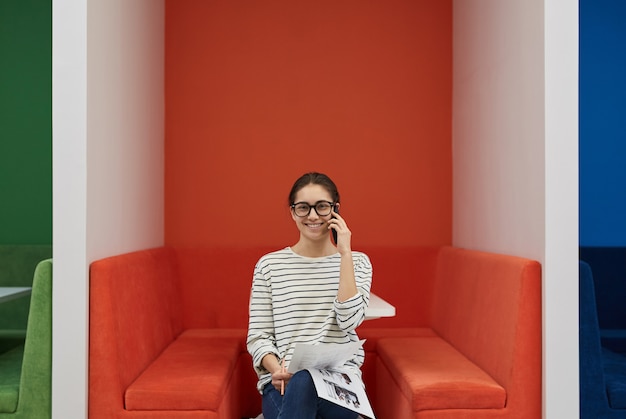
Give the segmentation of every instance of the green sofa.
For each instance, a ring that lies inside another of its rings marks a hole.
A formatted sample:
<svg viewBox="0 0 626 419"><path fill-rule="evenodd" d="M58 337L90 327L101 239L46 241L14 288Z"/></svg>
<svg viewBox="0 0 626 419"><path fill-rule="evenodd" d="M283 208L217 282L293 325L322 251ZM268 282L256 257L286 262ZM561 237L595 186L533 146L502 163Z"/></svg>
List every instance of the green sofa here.
<svg viewBox="0 0 626 419"><path fill-rule="evenodd" d="M52 341L52 259L47 259L37 265L32 282L32 288L24 343L0 354L0 419L43 419L51 417L51 363Z"/></svg>
<svg viewBox="0 0 626 419"><path fill-rule="evenodd" d="M31 287L35 268L39 262L52 257L52 245L0 245L0 287L9 286ZM0 304L0 354L24 343L30 300L27 296Z"/></svg>

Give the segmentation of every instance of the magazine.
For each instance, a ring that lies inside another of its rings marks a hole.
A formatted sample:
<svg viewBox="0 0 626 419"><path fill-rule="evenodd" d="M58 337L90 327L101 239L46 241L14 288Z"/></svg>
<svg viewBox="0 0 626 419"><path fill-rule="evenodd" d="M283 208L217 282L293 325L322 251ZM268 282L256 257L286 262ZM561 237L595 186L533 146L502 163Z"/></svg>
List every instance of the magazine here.
<svg viewBox="0 0 626 419"><path fill-rule="evenodd" d="M320 344L316 345L304 344L296 344L292 358L287 371L293 373L303 369L308 370L314 382L318 396L356 412L365 417L376 419L360 376L352 372L339 370L341 366L352 357L363 344L364 340L348 344Z"/></svg>

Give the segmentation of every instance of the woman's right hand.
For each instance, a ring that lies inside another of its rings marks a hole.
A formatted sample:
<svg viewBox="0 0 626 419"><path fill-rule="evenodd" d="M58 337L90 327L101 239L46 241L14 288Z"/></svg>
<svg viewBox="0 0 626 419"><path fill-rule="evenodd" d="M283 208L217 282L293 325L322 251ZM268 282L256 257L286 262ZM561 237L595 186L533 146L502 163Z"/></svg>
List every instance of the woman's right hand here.
<svg viewBox="0 0 626 419"><path fill-rule="evenodd" d="M271 372L272 381L271 382L274 387L279 391L284 390L288 382L293 374L287 373L284 363L284 358L282 364L275 355L270 353L264 356L262 360L262 364L265 368L267 370Z"/></svg>
<svg viewBox="0 0 626 419"><path fill-rule="evenodd" d="M283 392L286 388L289 381L293 374L287 372L286 369L284 372L281 368L276 371L272 373L272 384L279 392Z"/></svg>

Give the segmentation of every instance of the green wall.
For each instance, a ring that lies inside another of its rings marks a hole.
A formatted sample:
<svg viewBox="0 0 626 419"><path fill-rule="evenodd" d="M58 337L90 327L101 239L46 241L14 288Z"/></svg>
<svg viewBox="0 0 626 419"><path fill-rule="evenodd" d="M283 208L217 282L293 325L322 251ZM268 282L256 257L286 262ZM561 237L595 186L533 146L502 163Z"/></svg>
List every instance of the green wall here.
<svg viewBox="0 0 626 419"><path fill-rule="evenodd" d="M0 244L52 244L52 5L51 0L0 0Z"/></svg>

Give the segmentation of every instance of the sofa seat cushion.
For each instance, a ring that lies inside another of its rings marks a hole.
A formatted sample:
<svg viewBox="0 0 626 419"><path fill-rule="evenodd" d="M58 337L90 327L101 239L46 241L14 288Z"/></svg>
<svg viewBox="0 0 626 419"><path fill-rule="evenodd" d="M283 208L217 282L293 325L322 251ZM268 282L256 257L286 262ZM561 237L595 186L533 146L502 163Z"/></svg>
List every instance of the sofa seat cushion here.
<svg viewBox="0 0 626 419"><path fill-rule="evenodd" d="M626 409L626 356L611 351L607 349L603 348L602 355L604 367L606 389L609 403L611 408L616 409Z"/></svg>
<svg viewBox="0 0 626 419"><path fill-rule="evenodd" d="M439 337L409 337L407 338L387 338L379 340L377 347L380 359L395 379L406 398L411 401L414 411L449 409L496 409L505 407L506 399L506 391L485 372L444 340Z"/></svg>
<svg viewBox="0 0 626 419"><path fill-rule="evenodd" d="M0 413L11 413L16 411L18 402L20 380L24 350L24 345L21 345L4 353L0 354Z"/></svg>
<svg viewBox="0 0 626 419"><path fill-rule="evenodd" d="M204 410L217 411L226 391L242 349L242 343L240 338L211 331L187 330L174 340L163 352L125 391L125 406L127 410Z"/></svg>

